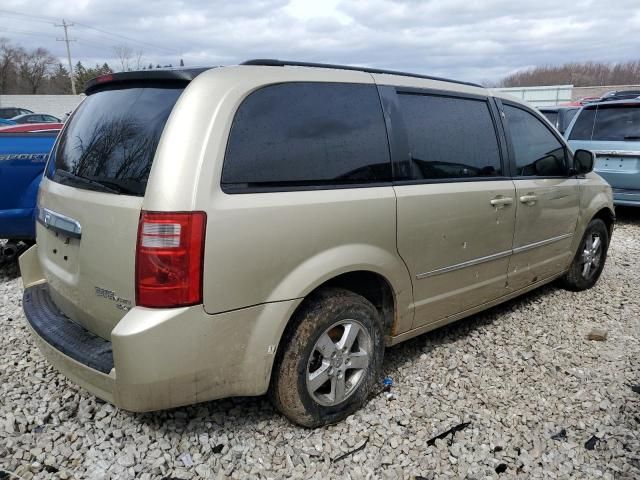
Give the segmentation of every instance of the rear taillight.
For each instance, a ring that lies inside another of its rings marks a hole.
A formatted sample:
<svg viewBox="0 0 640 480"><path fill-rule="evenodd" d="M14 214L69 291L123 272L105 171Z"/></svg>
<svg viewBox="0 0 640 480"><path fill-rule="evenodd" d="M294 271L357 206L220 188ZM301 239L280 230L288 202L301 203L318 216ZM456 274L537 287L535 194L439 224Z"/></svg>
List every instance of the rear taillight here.
<svg viewBox="0 0 640 480"><path fill-rule="evenodd" d="M180 307L202 303L202 273L206 217L205 212L152 212L142 211L138 231L136 255L136 304L143 307L160 308Z"/></svg>

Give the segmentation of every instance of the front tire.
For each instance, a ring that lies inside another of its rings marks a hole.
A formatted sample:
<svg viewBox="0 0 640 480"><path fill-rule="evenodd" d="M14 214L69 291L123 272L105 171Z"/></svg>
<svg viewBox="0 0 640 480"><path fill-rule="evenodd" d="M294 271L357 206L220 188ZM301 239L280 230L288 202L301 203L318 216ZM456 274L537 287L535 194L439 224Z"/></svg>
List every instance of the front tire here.
<svg viewBox="0 0 640 480"><path fill-rule="evenodd" d="M344 289L332 288L323 290L307 300L296 314L282 341L274 367L269 394L275 408L296 424L312 428L338 422L365 404L380 375L384 350L382 322L375 307L363 297Z"/></svg>
<svg viewBox="0 0 640 480"><path fill-rule="evenodd" d="M600 276L605 264L609 245L609 232L605 223L600 219L595 218L589 223L582 239L579 245L578 250L568 272L562 279L562 284L564 288L573 291L582 291L590 288L594 286Z"/></svg>

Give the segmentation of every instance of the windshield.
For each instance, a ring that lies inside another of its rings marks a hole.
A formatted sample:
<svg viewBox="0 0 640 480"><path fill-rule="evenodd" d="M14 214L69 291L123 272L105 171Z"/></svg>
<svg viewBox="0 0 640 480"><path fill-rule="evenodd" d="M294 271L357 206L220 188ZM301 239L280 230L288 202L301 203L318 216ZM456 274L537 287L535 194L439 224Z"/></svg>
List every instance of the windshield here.
<svg viewBox="0 0 640 480"><path fill-rule="evenodd" d="M139 196L143 196L156 149L166 121L184 87L145 87L111 89L98 92L87 97L71 118L60 139L48 166L47 177L57 182L79 188Z"/></svg>
<svg viewBox="0 0 640 480"><path fill-rule="evenodd" d="M600 105L595 109L583 109L574 126L570 136L570 140L622 141L636 141L640 140L640 104L619 104L617 105Z"/></svg>

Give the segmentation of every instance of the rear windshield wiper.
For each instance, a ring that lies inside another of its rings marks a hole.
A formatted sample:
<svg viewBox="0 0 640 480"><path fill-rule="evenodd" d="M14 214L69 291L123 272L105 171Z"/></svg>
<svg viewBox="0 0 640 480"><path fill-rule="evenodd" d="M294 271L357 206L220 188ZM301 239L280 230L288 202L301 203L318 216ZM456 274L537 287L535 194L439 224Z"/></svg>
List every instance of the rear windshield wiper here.
<svg viewBox="0 0 640 480"><path fill-rule="evenodd" d="M122 185L118 182L109 180L105 180L99 177L95 177L90 180L112 189L119 193L134 195L139 195L139 192L126 187Z"/></svg>
<svg viewBox="0 0 640 480"><path fill-rule="evenodd" d="M54 178L58 176L68 181L66 182L60 182L68 185L74 183L80 184L91 187L93 187L89 189L110 193L122 193L114 188L112 188L107 186L101 183L82 176L75 175L69 172L62 170L57 169L54 174Z"/></svg>
<svg viewBox="0 0 640 480"><path fill-rule="evenodd" d="M640 135L627 135L623 137L625 138L623 139L627 140L640 140Z"/></svg>

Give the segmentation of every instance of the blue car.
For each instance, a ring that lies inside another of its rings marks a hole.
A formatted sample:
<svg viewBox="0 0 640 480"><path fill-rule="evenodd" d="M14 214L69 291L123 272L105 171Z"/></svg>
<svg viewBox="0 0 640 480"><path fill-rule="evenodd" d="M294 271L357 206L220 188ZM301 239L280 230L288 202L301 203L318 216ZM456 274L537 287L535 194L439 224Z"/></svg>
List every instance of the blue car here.
<svg viewBox="0 0 640 480"><path fill-rule="evenodd" d="M47 159L55 141L58 131L24 133L20 132L3 132L0 128L0 239L19 240L31 241L35 239L35 228L34 213L38 188Z"/></svg>
<svg viewBox="0 0 640 480"><path fill-rule="evenodd" d="M10 119L8 119L0 118L0 127L12 125L15 125L16 123L16 122Z"/></svg>
<svg viewBox="0 0 640 480"><path fill-rule="evenodd" d="M609 101L590 104L583 107L566 130L565 136L573 150L582 149L592 150L596 155L595 171L600 175L612 186L614 205L640 206L640 100L625 100L621 101Z"/></svg>

